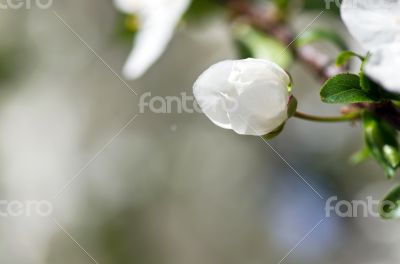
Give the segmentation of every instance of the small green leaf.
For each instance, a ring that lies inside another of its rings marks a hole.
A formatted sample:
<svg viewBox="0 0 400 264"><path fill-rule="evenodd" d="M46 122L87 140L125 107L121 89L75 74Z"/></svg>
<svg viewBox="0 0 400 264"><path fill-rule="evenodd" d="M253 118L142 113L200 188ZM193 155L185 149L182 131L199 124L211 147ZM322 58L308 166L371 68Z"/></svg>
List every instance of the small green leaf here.
<svg viewBox="0 0 400 264"><path fill-rule="evenodd" d="M389 179L396 176L396 170L399 165L399 145L397 139L397 131L390 125L384 121L376 117L372 114L367 111L363 113L363 118L365 141L370 153L381 166L384 170L386 175Z"/></svg>
<svg viewBox="0 0 400 264"><path fill-rule="evenodd" d="M355 153L351 156L350 161L352 164L357 165L363 162L370 157L370 153L368 147L367 149L366 147Z"/></svg>
<svg viewBox="0 0 400 264"><path fill-rule="evenodd" d="M399 150L396 148L392 146L388 145L384 145L383 148L383 153L385 158L390 164L393 168L397 168L398 167L400 163L400 159Z"/></svg>
<svg viewBox="0 0 400 264"><path fill-rule="evenodd" d="M380 216L384 219L388 220L399 219L400 217L400 185L398 186L397 186L389 192L381 202L379 206L379 210Z"/></svg>
<svg viewBox="0 0 400 264"><path fill-rule="evenodd" d="M368 77L365 73L364 69L367 62L370 56L369 52L364 59L361 65L359 76L360 76L360 85L363 91L364 91L371 94L375 94L375 96L379 96L380 92L381 89L379 85Z"/></svg>
<svg viewBox="0 0 400 264"><path fill-rule="evenodd" d="M323 86L320 94L321 96L321 100L326 103L342 104L346 104L364 102L376 102L370 95L363 91L360 85L360 80L359 76L352 74L340 74L333 77L326 82Z"/></svg>
<svg viewBox="0 0 400 264"><path fill-rule="evenodd" d="M356 57L362 60L363 62L364 58L364 57L351 51L342 51L338 56L336 60L336 65L339 67L343 66L348 62L350 58L355 57Z"/></svg>
<svg viewBox="0 0 400 264"><path fill-rule="evenodd" d="M292 64L293 60L293 55L289 52L282 52L286 49L285 45L278 41L265 35L265 34L249 26L244 24L236 24L233 28L233 30L236 42L241 58L246 58L251 57L255 58L271 60L279 65L283 68L286 69Z"/></svg>
<svg viewBox="0 0 400 264"><path fill-rule="evenodd" d="M299 37L296 41L296 46L300 47L316 42L323 41L327 41L334 44L335 45L341 50L347 50L348 48L346 43L342 38L342 37L335 32L334 31L330 31L323 29L315 29L306 32L300 36Z"/></svg>

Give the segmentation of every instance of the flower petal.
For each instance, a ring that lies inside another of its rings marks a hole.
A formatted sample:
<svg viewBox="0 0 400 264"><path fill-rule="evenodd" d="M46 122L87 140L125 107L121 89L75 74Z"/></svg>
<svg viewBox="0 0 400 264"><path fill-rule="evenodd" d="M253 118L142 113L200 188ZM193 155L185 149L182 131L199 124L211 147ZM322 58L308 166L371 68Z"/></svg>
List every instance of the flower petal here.
<svg viewBox="0 0 400 264"><path fill-rule="evenodd" d="M142 1L132 0L114 0L114 4L121 12L128 13L133 13L137 12L140 8L141 5L140 5Z"/></svg>
<svg viewBox="0 0 400 264"><path fill-rule="evenodd" d="M227 110L229 100L226 95L233 93L233 88L226 84L231 73L234 62L235 61L229 60L218 63L212 66L202 74L194 84L193 92L199 105L206 116L216 125L226 129L231 129L230 121L228 117Z"/></svg>
<svg viewBox="0 0 400 264"><path fill-rule="evenodd" d="M231 122L232 128L236 133L248 135L261 136L270 133L282 124L287 118L287 111L288 93L282 93L282 89L276 84L270 83L267 90L264 86L253 87L252 89L248 90L239 97L238 107L236 111L229 114L229 117Z"/></svg>
<svg viewBox="0 0 400 264"><path fill-rule="evenodd" d="M124 75L130 79L135 79L142 76L155 62L163 53L172 37L176 26L179 22L181 17L188 7L191 1L192 0L140 0L140 4L127 4L124 2L135 2L135 0L115 0L118 2L121 9L130 12L137 12L141 24L141 28L136 37L133 49L124 68Z"/></svg>
<svg viewBox="0 0 400 264"><path fill-rule="evenodd" d="M400 93L400 79L399 75L400 63L400 42L384 46L373 54L372 55L369 60L365 67L365 72L374 80L379 83L388 90L394 92Z"/></svg>
<svg viewBox="0 0 400 264"><path fill-rule="evenodd" d="M237 61L233 64L232 72L228 80L233 85L234 85L240 94L241 86L248 86L255 82L265 81L269 81L273 80L280 83L281 86L288 87L290 83L290 78L286 72L282 68L276 64L270 61L261 59L254 59L250 58L246 59Z"/></svg>
<svg viewBox="0 0 400 264"><path fill-rule="evenodd" d="M379 48L381 46L390 43L399 38L400 34L400 0L344 0L341 7L341 15L343 20L350 32L360 43L366 50L373 51Z"/></svg>

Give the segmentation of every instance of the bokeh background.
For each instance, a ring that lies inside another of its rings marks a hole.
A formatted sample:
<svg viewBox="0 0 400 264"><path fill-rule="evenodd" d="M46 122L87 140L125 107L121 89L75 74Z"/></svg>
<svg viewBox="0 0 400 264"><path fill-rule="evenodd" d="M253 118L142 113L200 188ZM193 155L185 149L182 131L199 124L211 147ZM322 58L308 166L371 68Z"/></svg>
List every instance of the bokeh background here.
<svg viewBox="0 0 400 264"><path fill-rule="evenodd" d="M114 70L120 74L133 40L121 33L121 17L110 0L57 0L50 9L0 10L0 156L0 200L51 200L55 209L52 217L0 217L0 263L25 264L150 263L190 264L205 263L228 264L289 263L353 263L382 264L399 262L400 223L383 221L375 218L325 218L325 200L318 197L281 158L283 158L325 198L333 196L346 200L363 199L370 195L379 200L389 187L381 170L372 162L355 167L348 163L348 157L360 148L363 142L359 124L320 124L291 119L282 134L268 145L259 138L241 136L215 126L202 114L174 113L168 114L140 113L123 131L119 131L139 111L138 104L140 95L149 91L154 96L179 96L183 92L191 94L192 84L203 70L217 61L237 57L226 14L215 13L196 23L190 21L182 22L166 52L154 67L142 78L128 83L139 95L135 95L57 18L56 13ZM303 65L294 64L291 69L295 84L294 91L300 102L299 108L306 113L336 114L339 108L322 104L319 99L319 84ZM299 9L292 17L293 28L300 32L326 5L321 1L305 0L305 9ZM327 11L312 27L323 26L341 34L354 49L358 50L343 26L336 9Z"/></svg>

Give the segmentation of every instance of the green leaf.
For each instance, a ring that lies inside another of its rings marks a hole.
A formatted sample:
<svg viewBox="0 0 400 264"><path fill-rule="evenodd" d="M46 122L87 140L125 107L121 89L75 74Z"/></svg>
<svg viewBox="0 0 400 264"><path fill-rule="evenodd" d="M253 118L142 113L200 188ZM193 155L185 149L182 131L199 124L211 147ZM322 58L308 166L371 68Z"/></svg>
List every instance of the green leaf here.
<svg viewBox="0 0 400 264"><path fill-rule="evenodd" d="M400 163L400 159L399 150L395 147L388 145L384 145L383 147L383 151L384 157L394 169L398 167Z"/></svg>
<svg viewBox="0 0 400 264"><path fill-rule="evenodd" d="M356 57L363 61L365 59L362 56L351 51L342 51L338 56L336 60L336 65L340 67L345 65L349 60L350 58L355 57Z"/></svg>
<svg viewBox="0 0 400 264"><path fill-rule="evenodd" d="M323 86L320 94L321 96L321 100L326 103L342 104L346 104L364 102L375 102L374 98L371 97L368 93L364 92L360 86L360 80L359 76L352 74L340 74L333 77L326 82Z"/></svg>
<svg viewBox="0 0 400 264"><path fill-rule="evenodd" d="M310 44L316 42L323 41L327 41L334 44L335 45L341 50L347 50L348 48L346 43L342 38L342 37L335 32L330 30L320 29L315 29L306 32L300 36L299 37L296 41L296 45L299 47Z"/></svg>
<svg viewBox="0 0 400 264"><path fill-rule="evenodd" d="M366 144L371 154L384 170L387 177L392 179L396 174L396 170L400 164L399 151L399 145L397 139L397 131L390 125L384 121L376 117L372 114L366 111L363 115L364 132Z"/></svg>
<svg viewBox="0 0 400 264"><path fill-rule="evenodd" d="M289 52L282 52L286 49L285 45L278 41L265 35L264 33L257 30L247 25L241 24L236 24L233 28L233 32L235 37L236 43L240 53L241 58L246 58L251 57L255 58L271 60L279 65L283 68L288 68L292 64L293 60L293 55Z"/></svg>
<svg viewBox="0 0 400 264"><path fill-rule="evenodd" d="M370 153L368 148L366 147L355 153L351 156L350 161L352 164L357 165L363 162L370 157Z"/></svg>
<svg viewBox="0 0 400 264"><path fill-rule="evenodd" d="M360 72L359 77L360 75L360 85L364 92L373 93L378 96L379 96L380 91L381 89L378 84L370 79L365 73L364 69L367 62L370 56L369 52L364 59L361 65Z"/></svg>
<svg viewBox="0 0 400 264"><path fill-rule="evenodd" d="M379 206L379 210L380 216L384 219L390 220L395 219L399 219L400 217L400 185L398 185L389 192L381 202Z"/></svg>

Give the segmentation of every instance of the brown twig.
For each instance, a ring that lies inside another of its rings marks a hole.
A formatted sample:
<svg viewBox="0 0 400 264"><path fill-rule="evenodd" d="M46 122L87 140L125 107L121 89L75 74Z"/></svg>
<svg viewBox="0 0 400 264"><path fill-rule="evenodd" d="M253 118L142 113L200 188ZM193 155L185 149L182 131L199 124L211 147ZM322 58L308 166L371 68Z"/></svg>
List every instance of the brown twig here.
<svg viewBox="0 0 400 264"><path fill-rule="evenodd" d="M268 10L265 12L261 12L253 7L251 5L248 1L238 0L230 0L226 2L226 4L231 12L233 18L238 18L242 19L254 27L277 39L286 45L288 50L299 60L310 68L316 76L323 81L327 80L334 75L343 71L345 69L340 69L334 66L326 55L317 49L311 46L307 46L298 48L294 43L295 41L295 34L276 11L277 10Z"/></svg>

